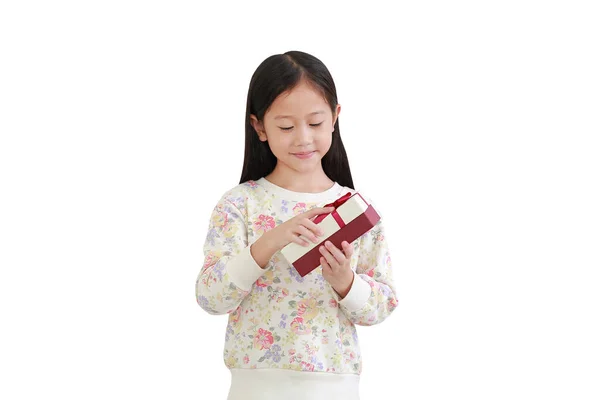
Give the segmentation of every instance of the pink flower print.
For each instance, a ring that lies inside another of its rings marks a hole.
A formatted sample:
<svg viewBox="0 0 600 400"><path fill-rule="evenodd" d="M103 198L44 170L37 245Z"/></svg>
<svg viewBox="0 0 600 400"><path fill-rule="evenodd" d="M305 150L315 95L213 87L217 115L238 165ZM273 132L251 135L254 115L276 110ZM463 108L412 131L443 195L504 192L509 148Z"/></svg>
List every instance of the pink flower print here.
<svg viewBox="0 0 600 400"><path fill-rule="evenodd" d="M255 336L254 337L254 346L255 348L259 348L261 350L270 348L273 343L273 337L271 332L270 331L259 328L259 329Z"/></svg>
<svg viewBox="0 0 600 400"><path fill-rule="evenodd" d="M301 363L303 371L314 371L314 364L309 363L302 361Z"/></svg>
<svg viewBox="0 0 600 400"><path fill-rule="evenodd" d="M306 211L306 203L302 202L298 202L293 208L293 210L292 210L294 215L297 215Z"/></svg>
<svg viewBox="0 0 600 400"><path fill-rule="evenodd" d="M254 188L258 186L258 185L254 180L250 180L246 183L251 187Z"/></svg>
<svg viewBox="0 0 600 400"><path fill-rule="evenodd" d="M309 343L305 343L305 352L309 355L314 355L315 351L316 353L316 348L312 347L311 346Z"/></svg>
<svg viewBox="0 0 600 400"><path fill-rule="evenodd" d="M303 335L310 334L311 330L304 324L304 320L300 317L296 317L291 323L290 326L293 332L294 332L299 335Z"/></svg>
<svg viewBox="0 0 600 400"><path fill-rule="evenodd" d="M261 287L265 287L269 286L269 282L265 281L262 277L262 275L255 283L257 284L255 285Z"/></svg>
<svg viewBox="0 0 600 400"><path fill-rule="evenodd" d="M274 273L272 270L268 271L257 279L256 284L259 287L265 287L270 286L273 282L274 277Z"/></svg>
<svg viewBox="0 0 600 400"><path fill-rule="evenodd" d="M297 352L296 351L295 349L291 349L288 351L289 355L293 355Z"/></svg>
<svg viewBox="0 0 600 400"><path fill-rule="evenodd" d="M279 303L280 302L284 300L284 298L288 296L289 294L289 293L288 289L283 288L282 290L281 288L281 295L277 297L276 301Z"/></svg>
<svg viewBox="0 0 600 400"><path fill-rule="evenodd" d="M332 308L336 308L338 305L337 301L334 299L330 299L328 305Z"/></svg>
<svg viewBox="0 0 600 400"><path fill-rule="evenodd" d="M297 315L300 317L302 317L306 311L307 305L305 302L301 302L298 304Z"/></svg>
<svg viewBox="0 0 600 400"><path fill-rule="evenodd" d="M208 254L203 265L202 269L204 269L216 263L220 257L217 255L213 253L209 254Z"/></svg>
<svg viewBox="0 0 600 400"><path fill-rule="evenodd" d="M273 217L261 214L262 215L259 215L258 219L259 220L254 222L254 229L256 233L261 234L275 227L275 222L273 218Z"/></svg>
<svg viewBox="0 0 600 400"><path fill-rule="evenodd" d="M243 359L244 363L244 364L248 364L249 362L249 356L246 354Z"/></svg>
<svg viewBox="0 0 600 400"><path fill-rule="evenodd" d="M367 270L367 275L372 278L373 278L375 271L376 270L372 269L368 271Z"/></svg>
<svg viewBox="0 0 600 400"><path fill-rule="evenodd" d="M348 349L346 349L345 354L350 360L354 360L356 358L356 354L352 351Z"/></svg>

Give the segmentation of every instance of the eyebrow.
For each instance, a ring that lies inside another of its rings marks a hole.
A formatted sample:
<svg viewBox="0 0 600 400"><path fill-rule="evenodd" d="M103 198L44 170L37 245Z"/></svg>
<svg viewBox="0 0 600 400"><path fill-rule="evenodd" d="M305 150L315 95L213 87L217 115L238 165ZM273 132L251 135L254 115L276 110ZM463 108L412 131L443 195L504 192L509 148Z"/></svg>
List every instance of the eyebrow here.
<svg viewBox="0 0 600 400"><path fill-rule="evenodd" d="M275 117L273 118L275 119L291 118L294 116L284 115L279 115ZM310 113L310 114L306 115L309 116L319 114L323 114L326 112L322 110L321 110Z"/></svg>

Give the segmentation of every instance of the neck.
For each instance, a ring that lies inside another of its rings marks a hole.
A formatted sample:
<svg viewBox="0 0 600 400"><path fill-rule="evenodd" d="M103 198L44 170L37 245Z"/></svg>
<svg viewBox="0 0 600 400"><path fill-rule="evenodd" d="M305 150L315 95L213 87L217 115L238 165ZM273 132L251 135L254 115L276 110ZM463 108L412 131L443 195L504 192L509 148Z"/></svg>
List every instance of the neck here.
<svg viewBox="0 0 600 400"><path fill-rule="evenodd" d="M330 188L334 183L325 173L321 166L313 171L307 172L300 172L283 166L278 162L273 171L268 175L265 178L274 184L292 191L308 193L320 193Z"/></svg>

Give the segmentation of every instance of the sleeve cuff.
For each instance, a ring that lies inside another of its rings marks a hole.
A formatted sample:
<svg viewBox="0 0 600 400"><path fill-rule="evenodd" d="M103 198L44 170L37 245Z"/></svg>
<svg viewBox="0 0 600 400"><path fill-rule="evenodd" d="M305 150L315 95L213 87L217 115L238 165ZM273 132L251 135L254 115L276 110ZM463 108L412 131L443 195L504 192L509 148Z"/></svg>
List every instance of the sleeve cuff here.
<svg viewBox="0 0 600 400"><path fill-rule="evenodd" d="M354 279L351 287L349 291L346 296L342 299L338 301L339 305L344 307L350 312L357 311L364 307L367 303L371 295L371 286L354 271Z"/></svg>
<svg viewBox="0 0 600 400"><path fill-rule="evenodd" d="M250 246L245 247L238 255L231 259L226 268L231 282L244 291L249 291L256 280L266 272L266 269L262 269L255 261L250 252Z"/></svg>

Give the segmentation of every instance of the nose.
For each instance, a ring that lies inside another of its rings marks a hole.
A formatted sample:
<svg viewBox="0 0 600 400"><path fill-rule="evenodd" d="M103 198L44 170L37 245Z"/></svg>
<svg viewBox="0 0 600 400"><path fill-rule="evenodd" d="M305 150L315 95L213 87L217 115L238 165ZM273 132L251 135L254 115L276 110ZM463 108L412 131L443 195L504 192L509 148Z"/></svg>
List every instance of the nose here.
<svg viewBox="0 0 600 400"><path fill-rule="evenodd" d="M294 142L296 146L301 147L306 146L311 144L312 140L312 134L310 130L310 127L306 125L301 125L296 129L294 138Z"/></svg>

